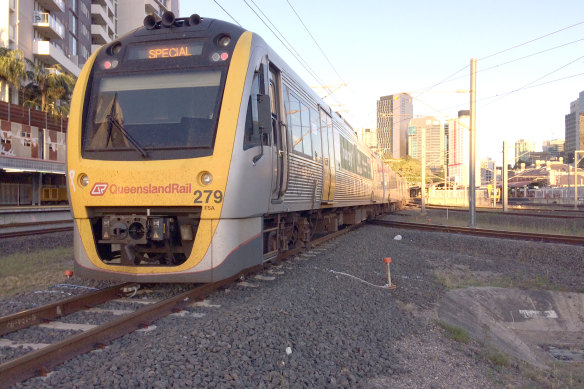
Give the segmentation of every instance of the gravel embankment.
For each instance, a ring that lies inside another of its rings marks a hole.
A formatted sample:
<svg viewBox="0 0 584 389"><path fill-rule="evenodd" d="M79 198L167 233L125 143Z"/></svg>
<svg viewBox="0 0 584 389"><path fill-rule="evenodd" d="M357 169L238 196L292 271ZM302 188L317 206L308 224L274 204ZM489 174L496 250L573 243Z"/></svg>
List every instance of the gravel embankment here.
<svg viewBox="0 0 584 389"><path fill-rule="evenodd" d="M105 349L83 355L63 364L47 377L28 380L16 387L94 387L98 388L171 387L434 387L497 387L529 385L532 378L521 374L516 363L502 370L483 356L483 346L475 342L463 344L447 339L435 319L435 307L448 286L504 284L515 287L553 288L581 292L584 285L580 262L584 255L583 247L502 240L392 229L369 225L356 230L312 253L261 273L265 279L252 279L210 296L208 305L188 307L190 314L184 317L170 316L159 321L148 331L136 332L115 341ZM383 286L386 282L384 257L392 257L391 272L398 289L392 291L370 285ZM16 304L31 305L38 294L22 294L0 302L1 307L9 300ZM51 335L39 330L34 340L41 343ZM94 281L86 283L73 279L76 284L98 286ZM82 322L84 313L67 320ZM393 240L399 234L402 240Z"/></svg>

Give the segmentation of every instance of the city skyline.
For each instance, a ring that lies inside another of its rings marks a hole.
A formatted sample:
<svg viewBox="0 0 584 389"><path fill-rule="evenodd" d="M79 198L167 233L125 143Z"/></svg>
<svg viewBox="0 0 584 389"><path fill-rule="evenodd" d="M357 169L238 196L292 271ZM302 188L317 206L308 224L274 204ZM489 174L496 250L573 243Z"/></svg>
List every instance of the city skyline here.
<svg viewBox="0 0 584 389"><path fill-rule="evenodd" d="M425 1L414 4L377 2L360 4L358 8L348 1L314 3L303 0L252 1L242 2L238 0L202 1L182 0L181 15L197 13L204 17L218 18L240 24L245 28L261 35L311 86L326 85L326 89L314 89L336 110L340 112L354 128L376 128L376 101L382 96L400 93L411 93L414 104L414 117L434 116L443 121L456 117L459 110L469 109L470 59L477 58L477 116L478 140L481 146L481 158L490 157L500 161L503 140L510 144L520 138L530 138L540 146L544 140L564 138L564 121L570 105L584 88L584 60L582 55L584 23L581 16L584 6L580 1L570 0L559 5L541 1L508 3L503 1L462 3L457 1L435 2ZM283 34L277 38L269 29ZM296 58L307 60L303 65ZM289 52L285 45L294 47ZM318 75L317 81L310 73Z"/></svg>

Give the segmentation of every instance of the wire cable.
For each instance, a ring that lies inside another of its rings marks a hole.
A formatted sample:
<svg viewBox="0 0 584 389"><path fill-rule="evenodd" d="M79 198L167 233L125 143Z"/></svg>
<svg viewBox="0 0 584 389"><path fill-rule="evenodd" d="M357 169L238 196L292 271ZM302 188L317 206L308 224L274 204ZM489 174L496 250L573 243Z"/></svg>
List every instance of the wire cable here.
<svg viewBox="0 0 584 389"><path fill-rule="evenodd" d="M540 77L529 83L519 88L512 91L506 93L502 95L497 99L487 104L482 106L483 107L490 105L510 95L510 94L518 92L525 89L531 85L547 77L552 74L557 72L566 67L584 58L584 56L581 56L570 62L560 67L545 75Z"/></svg>
<svg viewBox="0 0 584 389"><path fill-rule="evenodd" d="M284 37L282 33L274 27L282 37L278 36L270 26L266 22L246 0L243 0L244 2L260 20L280 42L293 56L304 68L318 83L324 87L325 84L320 78L308 64L289 43L287 45L284 41L288 42ZM271 25L273 25L269 18L262 12L260 7L251 0L258 9L262 14L268 20Z"/></svg>
<svg viewBox="0 0 584 389"><path fill-rule="evenodd" d="M386 285L380 286L382 285L376 285L357 277L347 273L334 271L335 270L332 270L328 271L334 274L346 276L357 280L370 286L377 288L385 289L389 289L390 288Z"/></svg>
<svg viewBox="0 0 584 389"><path fill-rule="evenodd" d="M231 18L235 23L241 27L242 27L240 23L222 6L221 5L217 0L214 0L215 3Z"/></svg>
<svg viewBox="0 0 584 389"><path fill-rule="evenodd" d="M291 1L287 0L286 1L302 25L313 41L320 51L340 80L343 84L347 84L346 83L335 67L316 40L313 35L310 31L297 12L290 2Z"/></svg>
<svg viewBox="0 0 584 389"><path fill-rule="evenodd" d="M584 21L577 23L560 29L533 39L522 43L494 53L481 58L478 60L481 61L487 59L506 52L523 46L544 38L555 34L566 30L577 26L583 24L584 24Z"/></svg>

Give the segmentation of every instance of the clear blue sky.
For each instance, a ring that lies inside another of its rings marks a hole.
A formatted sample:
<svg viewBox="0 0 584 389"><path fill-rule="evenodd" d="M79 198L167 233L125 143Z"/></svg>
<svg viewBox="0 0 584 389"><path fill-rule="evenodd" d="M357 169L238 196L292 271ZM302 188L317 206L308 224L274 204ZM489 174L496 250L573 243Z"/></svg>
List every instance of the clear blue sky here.
<svg viewBox="0 0 584 389"><path fill-rule="evenodd" d="M234 21L220 8L218 3L243 27L259 34L312 86L320 85L251 10L247 4L257 10L256 4L324 83L332 88L344 82L349 85L339 89L325 100L348 119L354 128L376 128L376 102L380 96L409 91L414 98L414 116L434 116L444 121L449 117L456 117L458 110L469 109L469 95L455 92L470 89L470 58L477 58L477 122L480 156L501 160L502 141L507 140L511 146L520 138L534 141L539 151L543 140L564 137L564 116L569 113L569 105L584 88L584 0L465 0L372 1L320 0L181 0L181 17L196 13L204 17ZM333 65L324 57L293 11L290 3ZM420 93L458 72L456 75L425 93ZM575 26L523 45L522 44L573 25ZM315 89L322 97L328 93Z"/></svg>

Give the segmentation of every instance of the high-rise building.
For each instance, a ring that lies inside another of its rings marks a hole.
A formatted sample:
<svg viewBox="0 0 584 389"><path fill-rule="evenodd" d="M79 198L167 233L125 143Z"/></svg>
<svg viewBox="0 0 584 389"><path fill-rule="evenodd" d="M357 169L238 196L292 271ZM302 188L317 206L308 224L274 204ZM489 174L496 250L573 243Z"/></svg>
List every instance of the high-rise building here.
<svg viewBox="0 0 584 389"><path fill-rule="evenodd" d="M151 14L156 14L160 16L166 11L172 11L179 18L179 0L118 0L117 5L117 35L123 35L135 29L135 28L143 26L143 21L146 15Z"/></svg>
<svg viewBox="0 0 584 389"><path fill-rule="evenodd" d="M565 143L564 150L567 161L573 161L574 155L574 151L579 150L584 150L584 91L579 93L579 98L570 104L570 114L565 115Z"/></svg>
<svg viewBox="0 0 584 389"><path fill-rule="evenodd" d="M171 11L179 18L179 0L91 0L92 4L91 12L92 14L92 24L91 28L92 36L92 51L94 51L103 45L113 41L119 36L123 35L139 27L143 26L143 21L146 15L155 14L160 16L166 11Z"/></svg>
<svg viewBox="0 0 584 389"><path fill-rule="evenodd" d="M530 158L529 155L531 152L535 152L535 142L531 141L527 141L523 139L521 139L515 142L515 164L517 165L521 163L521 162L528 163Z"/></svg>
<svg viewBox="0 0 584 389"><path fill-rule="evenodd" d="M103 45L113 41L118 36L117 29L117 20L118 0L91 0L91 33L92 43L91 50L94 52Z"/></svg>
<svg viewBox="0 0 584 389"><path fill-rule="evenodd" d="M458 111L458 119L449 119L448 124L448 156L447 154L448 168L447 179L461 186L469 186L470 148L470 136L469 132L470 122L470 113L468 110ZM481 175L480 172L480 163L475 164L475 185L480 186ZM474 154L479 156L478 144Z"/></svg>
<svg viewBox="0 0 584 389"><path fill-rule="evenodd" d="M407 141L409 120L413 118L413 108L412 99L410 95L406 93L400 93L395 95L383 96L377 102L377 127L378 149L380 155L384 158L392 158L396 159L405 158L407 151Z"/></svg>
<svg viewBox="0 0 584 389"><path fill-rule="evenodd" d="M364 143L370 148L374 150L377 150L377 135L374 129L373 130L368 128L364 129L362 129L358 130L359 137L360 141Z"/></svg>
<svg viewBox="0 0 584 389"><path fill-rule="evenodd" d="M562 139L552 139L554 140L549 140L543 141L542 147L542 151L544 152L548 152L554 157L558 158L562 156L563 156L564 150L565 141Z"/></svg>
<svg viewBox="0 0 584 389"><path fill-rule="evenodd" d="M426 166L429 167L434 174L438 174L442 172L445 167L444 162L445 145L444 144L444 127L442 123L434 117L423 117L413 119L409 121L408 136L408 150L407 154L413 158L420 159L422 150L422 133L425 133L425 154Z"/></svg>
<svg viewBox="0 0 584 389"><path fill-rule="evenodd" d="M89 31L91 24L91 0L1 0L0 5L0 47L21 50L25 58L43 67L58 65L65 71L77 76L91 53L91 36ZM10 100L8 94L8 87L3 83L0 94L0 100L15 102L14 90Z"/></svg>

